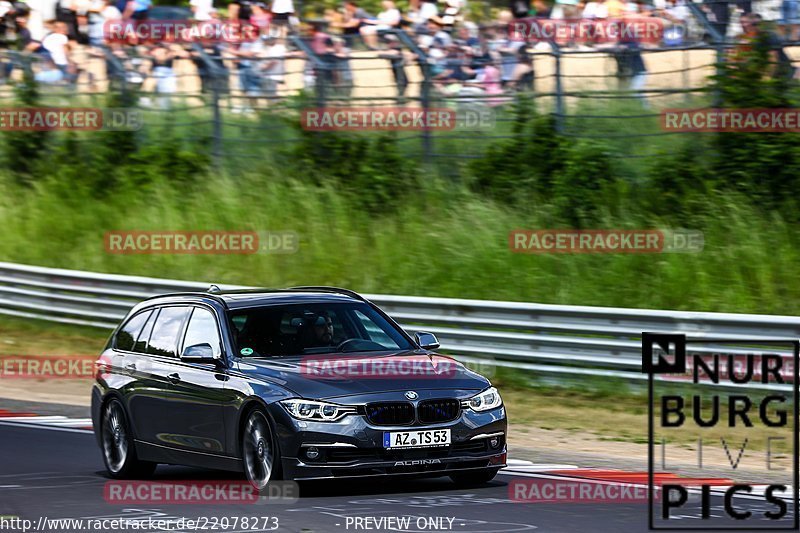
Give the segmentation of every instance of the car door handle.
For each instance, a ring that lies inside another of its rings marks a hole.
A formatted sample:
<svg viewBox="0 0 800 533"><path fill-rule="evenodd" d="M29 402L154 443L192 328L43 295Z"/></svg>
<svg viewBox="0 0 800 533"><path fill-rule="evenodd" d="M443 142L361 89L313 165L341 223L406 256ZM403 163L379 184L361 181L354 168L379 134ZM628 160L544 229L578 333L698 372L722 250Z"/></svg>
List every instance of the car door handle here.
<svg viewBox="0 0 800 533"><path fill-rule="evenodd" d="M167 376L170 382L173 383L177 383L181 381L180 375L178 373L174 373Z"/></svg>
<svg viewBox="0 0 800 533"><path fill-rule="evenodd" d="M136 369L136 364L134 363L127 363L129 364L125 364L124 368L129 371L135 371Z"/></svg>

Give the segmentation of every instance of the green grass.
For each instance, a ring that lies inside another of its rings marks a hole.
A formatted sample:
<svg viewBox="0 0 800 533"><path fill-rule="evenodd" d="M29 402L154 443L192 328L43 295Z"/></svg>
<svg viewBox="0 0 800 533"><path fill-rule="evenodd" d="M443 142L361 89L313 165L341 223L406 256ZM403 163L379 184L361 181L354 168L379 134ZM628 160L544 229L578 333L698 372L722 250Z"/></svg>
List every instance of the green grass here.
<svg viewBox="0 0 800 533"><path fill-rule="evenodd" d="M453 183L431 178L423 189L407 196L402 208L391 214L372 214L360 209L358 201L341 194L333 187L319 187L280 176L275 172L236 176L212 175L197 177L203 183L194 193L168 185L166 180L143 189L129 188L99 200L79 188L51 187L42 182L36 189L23 189L0 180L0 260L115 273L266 286L306 284L333 284L364 292L525 301L548 303L717 311L797 314L800 307L798 233L777 214L764 215L741 198L722 196L708 199L716 208L701 228L705 233L705 251L692 254L609 255L528 255L511 253L507 243L509 231L516 228L547 228L550 223L535 207L516 210L496 204ZM300 251L290 255L114 255L105 252L104 233L111 230L295 230L300 236ZM670 220L609 219L601 227L676 227Z"/></svg>

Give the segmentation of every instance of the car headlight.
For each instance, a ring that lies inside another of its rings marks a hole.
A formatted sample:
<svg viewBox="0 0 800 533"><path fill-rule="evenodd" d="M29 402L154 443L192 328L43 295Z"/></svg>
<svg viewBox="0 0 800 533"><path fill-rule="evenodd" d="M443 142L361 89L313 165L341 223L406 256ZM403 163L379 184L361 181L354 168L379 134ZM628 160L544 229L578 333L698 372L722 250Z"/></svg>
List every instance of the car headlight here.
<svg viewBox="0 0 800 533"><path fill-rule="evenodd" d="M345 406L324 402L300 399L288 399L280 402L293 417L300 420L317 421L323 421L330 422L339 420L349 414L353 414L357 413L356 407Z"/></svg>
<svg viewBox="0 0 800 533"><path fill-rule="evenodd" d="M496 388L492 387L485 391L471 398L465 402L470 409L479 412L487 411L502 406L502 400L499 393Z"/></svg>

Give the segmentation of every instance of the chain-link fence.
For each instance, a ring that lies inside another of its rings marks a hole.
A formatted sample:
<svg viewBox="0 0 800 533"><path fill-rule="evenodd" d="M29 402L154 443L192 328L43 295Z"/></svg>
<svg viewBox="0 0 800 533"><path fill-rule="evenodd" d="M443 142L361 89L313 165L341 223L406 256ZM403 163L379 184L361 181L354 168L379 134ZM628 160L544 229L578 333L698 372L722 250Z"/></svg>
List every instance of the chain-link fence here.
<svg viewBox="0 0 800 533"><path fill-rule="evenodd" d="M470 53L462 46L436 54L432 48L423 49L416 38L401 30L384 33L381 50L352 50L336 38L315 39L293 36L265 41L257 54L231 53L230 47L215 45L161 45L153 47L84 47L77 53L73 65L66 69L39 55L5 51L0 57L4 79L17 83L26 69L38 83L41 105L107 105L113 95L113 107L131 107L142 111L145 127L173 127L186 142L206 143L217 164L246 164L250 160L264 158L277 146L286 147L301 140L307 125L301 120L304 110L326 108L451 110L460 122L453 128L399 128L391 134L408 155L429 162L480 157L489 144L523 134L515 129L514 102L523 97L540 113L554 115L557 129L562 135L579 138L600 138L626 144L625 158L657 157L657 139L677 134L660 128L660 110L670 107L700 107L714 104L709 81L733 45L722 40L711 44L700 41L678 46L633 47L618 43L600 47L577 46L563 47L554 41L534 43L481 43ZM6 108L16 101L12 82L0 87L0 98ZM645 137L653 138L642 148L630 140ZM493 53L483 56L479 47L490 46ZM790 57L796 57L795 48L787 48ZM705 19L699 30L710 25Z"/></svg>

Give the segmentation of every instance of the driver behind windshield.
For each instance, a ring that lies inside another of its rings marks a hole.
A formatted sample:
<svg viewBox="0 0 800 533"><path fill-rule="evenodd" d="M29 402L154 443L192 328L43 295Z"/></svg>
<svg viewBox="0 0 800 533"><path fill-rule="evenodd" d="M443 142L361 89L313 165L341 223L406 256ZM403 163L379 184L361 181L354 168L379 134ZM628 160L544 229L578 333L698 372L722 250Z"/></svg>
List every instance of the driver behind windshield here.
<svg viewBox="0 0 800 533"><path fill-rule="evenodd" d="M334 330L333 323L330 317L325 314L320 314L309 321L311 324L311 336L310 343L306 344L305 348L318 347L333 346L333 336Z"/></svg>

